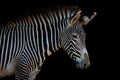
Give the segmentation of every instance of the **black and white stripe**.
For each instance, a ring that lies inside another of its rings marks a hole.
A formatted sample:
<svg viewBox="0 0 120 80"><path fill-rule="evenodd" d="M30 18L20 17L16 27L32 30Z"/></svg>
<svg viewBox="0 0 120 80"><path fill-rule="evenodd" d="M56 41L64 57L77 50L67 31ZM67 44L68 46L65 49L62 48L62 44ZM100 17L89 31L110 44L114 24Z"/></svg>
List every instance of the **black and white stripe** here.
<svg viewBox="0 0 120 80"><path fill-rule="evenodd" d="M31 80L34 78L29 76L31 76L38 71L39 71L38 68L41 67L47 56L50 56L52 52L54 52L60 48L61 48L61 44L59 44L59 38L62 31L68 26L68 21L81 9L79 9L75 7L66 7L58 9L45 11L37 13L38 14L23 16L18 18L5 25L5 26L0 29L0 77L6 76L3 74L10 75L13 73L17 74L16 75L16 79L21 80L21 79L26 80L30 79ZM12 65L14 66L14 70L13 71L9 71L9 67L11 69L10 65Z"/></svg>

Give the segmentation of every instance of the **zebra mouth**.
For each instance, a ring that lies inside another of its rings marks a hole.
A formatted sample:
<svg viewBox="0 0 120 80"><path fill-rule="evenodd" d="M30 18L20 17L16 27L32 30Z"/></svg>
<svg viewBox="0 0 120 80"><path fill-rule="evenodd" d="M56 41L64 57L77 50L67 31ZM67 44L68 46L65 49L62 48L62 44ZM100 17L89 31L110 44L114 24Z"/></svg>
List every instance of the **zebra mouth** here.
<svg viewBox="0 0 120 80"><path fill-rule="evenodd" d="M76 67L79 69L86 69L86 65L85 65L83 60L79 58L76 58Z"/></svg>
<svg viewBox="0 0 120 80"><path fill-rule="evenodd" d="M84 66L79 63L76 63L77 70L78 69L84 69Z"/></svg>

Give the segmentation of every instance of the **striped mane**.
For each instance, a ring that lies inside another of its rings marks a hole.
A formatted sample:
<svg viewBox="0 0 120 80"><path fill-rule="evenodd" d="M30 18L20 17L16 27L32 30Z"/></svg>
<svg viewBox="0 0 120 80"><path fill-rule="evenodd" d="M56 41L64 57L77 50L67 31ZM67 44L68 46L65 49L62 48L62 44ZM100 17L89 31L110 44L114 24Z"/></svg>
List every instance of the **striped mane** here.
<svg viewBox="0 0 120 80"><path fill-rule="evenodd" d="M46 16L50 14L59 13L63 15L65 15L63 14L67 15L64 17L66 18L68 14L69 18L72 18L75 14L76 12L80 11L80 10L79 6L56 6L58 7L53 6L51 7L49 7L45 8L47 7L39 8L35 8L29 9L26 11L21 15L14 18L13 20L15 20L15 21L20 19L21 18L29 16L33 16L36 15L41 14ZM63 13L64 11L64 14ZM70 16L69 17L69 15L70 15Z"/></svg>

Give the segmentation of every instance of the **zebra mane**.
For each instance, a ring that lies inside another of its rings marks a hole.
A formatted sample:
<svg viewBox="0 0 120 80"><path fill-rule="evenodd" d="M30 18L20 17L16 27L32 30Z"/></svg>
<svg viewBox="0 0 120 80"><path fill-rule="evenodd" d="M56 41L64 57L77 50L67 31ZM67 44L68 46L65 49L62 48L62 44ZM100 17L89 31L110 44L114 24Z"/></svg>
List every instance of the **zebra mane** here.
<svg viewBox="0 0 120 80"><path fill-rule="evenodd" d="M28 16L40 14L44 14L45 12L45 16L47 12L47 14L56 12L56 13L60 11L64 11L73 13L73 17L74 16L76 12L82 10L78 7L80 6L67 6L63 5L65 6L53 6L47 7L35 8L29 9L21 15L14 18L17 19Z"/></svg>
<svg viewBox="0 0 120 80"><path fill-rule="evenodd" d="M81 10L79 7L80 6L69 6L63 5L61 6L53 6L47 7L35 8L29 9L24 12L22 13L24 14L18 15L13 17L10 21L6 22L8 24L12 22L17 21L25 17L32 16L40 14L49 15L50 12L50 14L55 12L56 13L62 12L61 13L63 12L61 11L65 11L66 15L68 15L66 14L70 12L71 17L69 18L71 18L75 15L77 14L75 13ZM66 17L67 19L67 16Z"/></svg>
<svg viewBox="0 0 120 80"><path fill-rule="evenodd" d="M34 8L30 9L25 12L25 14L32 14L41 13L48 12L46 13L52 12L54 12L62 10L68 11L66 10L71 11L77 12L76 11L80 10L81 9L77 6L67 6L63 5L65 6L52 6L48 7Z"/></svg>

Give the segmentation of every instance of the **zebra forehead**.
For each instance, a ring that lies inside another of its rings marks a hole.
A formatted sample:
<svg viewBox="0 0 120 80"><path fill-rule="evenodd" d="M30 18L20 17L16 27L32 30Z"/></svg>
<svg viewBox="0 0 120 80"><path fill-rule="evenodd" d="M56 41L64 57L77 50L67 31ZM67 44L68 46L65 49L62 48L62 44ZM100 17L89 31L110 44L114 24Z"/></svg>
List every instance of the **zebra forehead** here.
<svg viewBox="0 0 120 80"><path fill-rule="evenodd" d="M66 32L72 33L70 32L75 33L73 32L78 33L84 32L82 25L80 22L75 23L74 25L70 26L66 29Z"/></svg>

